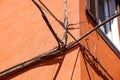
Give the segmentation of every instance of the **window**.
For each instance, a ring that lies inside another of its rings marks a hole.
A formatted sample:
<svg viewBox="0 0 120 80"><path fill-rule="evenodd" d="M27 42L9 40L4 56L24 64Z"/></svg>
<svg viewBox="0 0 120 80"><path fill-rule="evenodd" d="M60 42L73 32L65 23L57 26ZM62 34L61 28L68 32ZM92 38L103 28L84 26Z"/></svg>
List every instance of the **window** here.
<svg viewBox="0 0 120 80"><path fill-rule="evenodd" d="M87 11L93 18L94 16L93 20L98 19L95 21L99 21L96 23L99 24L103 21L107 19L111 16L115 14L117 11L117 6L118 8L117 4L118 6L119 4L119 9L118 10L120 10L120 1L116 0L87 0ZM112 43L120 52L120 35L119 28L120 30L119 26L120 24L118 24L119 22L119 18L114 18L114 19L110 21L101 27L100 29L104 34L101 35L105 35L107 39L108 38L110 41L111 43L112 41ZM107 40L106 42L108 42Z"/></svg>
<svg viewBox="0 0 120 80"><path fill-rule="evenodd" d="M120 0L116 0L116 4L117 12L120 12ZM119 30L119 36L120 34L120 15L118 18Z"/></svg>

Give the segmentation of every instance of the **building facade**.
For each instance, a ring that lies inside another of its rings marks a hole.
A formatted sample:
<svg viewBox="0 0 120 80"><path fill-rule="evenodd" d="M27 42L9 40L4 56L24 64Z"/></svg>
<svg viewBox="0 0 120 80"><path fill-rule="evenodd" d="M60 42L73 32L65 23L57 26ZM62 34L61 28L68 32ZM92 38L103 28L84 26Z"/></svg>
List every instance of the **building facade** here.
<svg viewBox="0 0 120 80"><path fill-rule="evenodd" d="M0 58L0 80L119 80L120 68L120 22L120 0L58 0L60 1L52 0L23 0L25 1L19 0L0 0Z"/></svg>

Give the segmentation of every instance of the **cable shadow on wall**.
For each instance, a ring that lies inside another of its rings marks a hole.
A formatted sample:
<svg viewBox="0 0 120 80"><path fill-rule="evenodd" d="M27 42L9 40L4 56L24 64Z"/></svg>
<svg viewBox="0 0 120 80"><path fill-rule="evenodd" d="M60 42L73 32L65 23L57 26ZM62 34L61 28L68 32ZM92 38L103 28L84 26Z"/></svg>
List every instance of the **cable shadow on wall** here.
<svg viewBox="0 0 120 80"><path fill-rule="evenodd" d="M16 72L7 76L7 77L2 78L2 79L0 77L0 80L6 80L10 80L18 76L27 72L36 68L47 66L49 66L53 65L58 64L57 70L56 70L52 73L50 74L52 79L50 80L56 80L57 77L59 73L63 63L65 56L65 55L69 54L69 52L73 51L79 47L77 44L75 47L73 47L68 50L66 50L59 55L55 56L55 57L42 62L34 64L30 66L28 66L24 68L23 69ZM34 76L35 76L35 75L34 74ZM39 76L40 76L40 75L39 74Z"/></svg>
<svg viewBox="0 0 120 80"><path fill-rule="evenodd" d="M81 47L81 51L85 65L87 73L88 73L89 80L92 80L92 75L91 77L90 72L88 66L88 65L93 69L96 74L104 80L113 80L113 78L112 77L102 65L100 62L98 62L90 55L83 49Z"/></svg>
<svg viewBox="0 0 120 80"><path fill-rule="evenodd" d="M53 65L58 64L58 67L56 71L53 71L55 72L50 74L53 75L51 74L55 75L52 77L55 78L50 80L56 80L56 79L61 67L64 60L65 55L61 56L60 56L56 58L50 59L48 62L48 60L44 62L40 63L27 67L24 69L13 74L6 77L2 79L0 79L1 80L10 80L14 78L27 72L36 68L47 66L49 66ZM34 74L34 76L35 76L35 75ZM40 75L39 74L39 76L40 76Z"/></svg>

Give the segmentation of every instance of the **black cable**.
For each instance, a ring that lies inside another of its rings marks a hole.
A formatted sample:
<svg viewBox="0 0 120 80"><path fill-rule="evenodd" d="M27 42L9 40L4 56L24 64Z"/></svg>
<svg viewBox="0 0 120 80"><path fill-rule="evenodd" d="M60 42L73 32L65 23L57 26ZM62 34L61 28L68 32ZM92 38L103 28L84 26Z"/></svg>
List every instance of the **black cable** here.
<svg viewBox="0 0 120 80"><path fill-rule="evenodd" d="M63 43L58 37L52 27L50 23L45 14L41 8L40 5L36 4L38 3L36 2L33 0L32 0L34 4L38 7L42 15L42 17L50 30L55 38L58 44L58 48L60 48L61 45L59 44L62 43L63 45ZM59 42L60 42L61 43L59 43Z"/></svg>
<svg viewBox="0 0 120 80"><path fill-rule="evenodd" d="M59 24L64 28L62 29L66 29L64 26L63 22L62 22L55 17L53 13L49 10L41 0L38 0L42 5L50 14ZM66 30L69 35L75 40L76 40L74 36L67 30ZM67 23L68 27L69 25L68 24L68 20ZM66 16L65 20L67 18Z"/></svg>
<svg viewBox="0 0 120 80"><path fill-rule="evenodd" d="M69 33L70 36L73 38L76 42L78 42L78 44L82 47L97 61L97 58L91 54L89 50L83 46L82 46L82 44L79 43L77 40L68 30L66 30L67 33ZM48 10L48 12L50 12L50 14L52 14L53 15L53 17L57 19L56 17L54 16L50 10L42 3L42 1L39 0L41 4ZM92 32L92 30L88 32L84 35L81 37L81 39L84 38L84 36L87 36L87 33L90 34ZM103 21L103 24L104 22L106 23L110 21L107 21L107 20ZM65 18L67 18L67 16L65 15ZM67 29L65 27L62 28ZM66 1L65 1L65 4L66 4ZM115 14L111 16L114 16ZM104 21L107 21L107 22ZM101 23L102 26L102 23ZM99 26L98 26L99 29ZM94 31L94 29L93 30ZM65 6L66 7L66 6ZM66 9L65 9L66 10ZM66 13L65 13L66 14ZM117 14L117 13L116 14ZM101 27L101 26L100 27ZM97 29L97 28L96 28Z"/></svg>
<svg viewBox="0 0 120 80"><path fill-rule="evenodd" d="M41 4L50 14L61 26L64 26L64 23L56 18L56 17L46 6L41 0L38 0Z"/></svg>
<svg viewBox="0 0 120 80"><path fill-rule="evenodd" d="M7 69L1 72L0 73L0 79L4 76L12 74L12 71L14 74L14 71L18 71L24 68L26 68L26 67L31 65L35 63L41 62L47 60L48 60L48 59L60 54L63 54L63 52L77 45L76 43L77 43L85 37L91 33L96 30L100 27L104 25L104 24L108 22L114 18L120 15L120 12L117 13L108 19L104 21L99 25L98 25L88 32L78 39L70 43L64 47L58 50L54 50L50 52L46 53L43 54L29 60L24 62L12 67L12 68ZM97 61L95 57L95 59L98 63L98 59ZM92 54L93 58L94 58L94 57ZM90 52L89 50L88 52ZM101 66L102 68L102 65Z"/></svg>

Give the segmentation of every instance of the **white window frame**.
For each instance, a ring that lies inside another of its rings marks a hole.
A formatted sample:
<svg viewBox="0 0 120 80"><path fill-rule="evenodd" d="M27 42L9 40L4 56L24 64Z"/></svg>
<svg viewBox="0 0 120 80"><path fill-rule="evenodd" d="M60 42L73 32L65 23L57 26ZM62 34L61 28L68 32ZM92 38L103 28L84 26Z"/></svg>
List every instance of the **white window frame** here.
<svg viewBox="0 0 120 80"><path fill-rule="evenodd" d="M117 18L114 18L114 19L110 21L106 24L105 25L106 28L101 27L103 28L101 28L102 30L112 42L120 52L120 40L119 33L118 22ZM115 14L116 12L116 7L115 0L103 0L104 6L104 13L105 19L109 18L110 16ZM99 22L101 22L100 19ZM105 30L105 29L106 29L107 30ZM106 34L105 32L106 31Z"/></svg>

